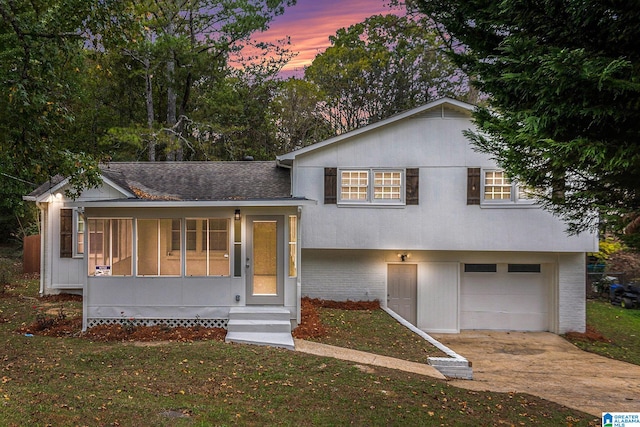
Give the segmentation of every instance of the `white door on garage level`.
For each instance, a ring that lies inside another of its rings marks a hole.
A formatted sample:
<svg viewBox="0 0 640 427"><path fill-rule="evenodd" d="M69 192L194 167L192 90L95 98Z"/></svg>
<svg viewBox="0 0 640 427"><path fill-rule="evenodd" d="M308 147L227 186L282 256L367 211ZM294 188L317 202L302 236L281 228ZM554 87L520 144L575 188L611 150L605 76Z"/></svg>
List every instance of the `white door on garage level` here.
<svg viewBox="0 0 640 427"><path fill-rule="evenodd" d="M417 309L417 265L413 264L388 264L388 275L387 286L388 292L387 307L412 324L416 324L417 317L416 313Z"/></svg>
<svg viewBox="0 0 640 427"><path fill-rule="evenodd" d="M463 264L462 271L460 313L461 329L483 329L525 331L548 331L550 322L549 315L552 265L548 264Z"/></svg>

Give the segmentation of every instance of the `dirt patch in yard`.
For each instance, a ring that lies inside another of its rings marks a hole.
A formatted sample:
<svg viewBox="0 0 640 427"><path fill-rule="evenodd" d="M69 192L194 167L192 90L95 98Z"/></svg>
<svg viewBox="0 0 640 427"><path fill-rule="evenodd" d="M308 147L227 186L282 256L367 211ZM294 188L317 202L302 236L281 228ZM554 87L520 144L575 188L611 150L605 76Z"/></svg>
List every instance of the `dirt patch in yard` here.
<svg viewBox="0 0 640 427"><path fill-rule="evenodd" d="M101 342L116 341L137 341L142 342L165 341L175 341L186 342L204 340L224 340L227 331L221 328L191 327L168 327L163 325L149 326L140 326L133 324L117 324L101 325L90 328L86 332L81 332L82 326L81 312L77 310L71 310L67 308L61 311L57 304L68 301L81 302L83 298L78 295L60 294L38 298L39 311L34 322L18 330L19 333L58 337L74 336ZM302 298L302 305L301 322L293 332L294 338L305 339L321 337L328 333L320 318L318 311L319 307L349 310L375 310L381 308L378 301L349 301L341 302L316 299Z"/></svg>
<svg viewBox="0 0 640 427"><path fill-rule="evenodd" d="M589 342L604 342L609 343L612 341L605 337L592 326L587 324L585 333L573 332L569 332L564 335L570 342L578 341Z"/></svg>

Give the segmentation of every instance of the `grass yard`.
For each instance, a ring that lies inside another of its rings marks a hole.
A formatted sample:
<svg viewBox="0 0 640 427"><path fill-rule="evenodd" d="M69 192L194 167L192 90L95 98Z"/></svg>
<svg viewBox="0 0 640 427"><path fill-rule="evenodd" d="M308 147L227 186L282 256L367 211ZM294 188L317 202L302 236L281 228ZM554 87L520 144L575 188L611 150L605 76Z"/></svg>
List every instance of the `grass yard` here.
<svg viewBox="0 0 640 427"><path fill-rule="evenodd" d="M640 365L640 309L624 309L601 300L587 300L587 314L588 334L567 334L567 338L581 349L614 359Z"/></svg>
<svg viewBox="0 0 640 427"><path fill-rule="evenodd" d="M61 312L70 317L77 315L82 302L49 300L37 297L38 281L13 274L9 283L3 284L0 300L0 426L121 426L332 425L436 426L515 425L593 426L600 422L591 416L530 395L468 391L451 386L447 382L388 369L364 367L348 362L266 347L224 344L220 339L189 342L99 342L77 335L64 337L28 336L19 331L40 315L55 316ZM341 315L340 310L324 312L331 328L367 321L371 327L356 327L346 340L372 349L378 345L387 345L391 337L385 337L382 330L388 326L376 312ZM394 352L397 358L407 352L408 343L398 343ZM419 349L419 358L427 350Z"/></svg>
<svg viewBox="0 0 640 427"><path fill-rule="evenodd" d="M403 326L381 309L375 310L347 310L327 308L318 308L319 316L326 329L326 335L311 339L311 340L331 345L348 348L421 363L427 363L427 357L446 357L446 355L426 341L418 336L407 328Z"/></svg>

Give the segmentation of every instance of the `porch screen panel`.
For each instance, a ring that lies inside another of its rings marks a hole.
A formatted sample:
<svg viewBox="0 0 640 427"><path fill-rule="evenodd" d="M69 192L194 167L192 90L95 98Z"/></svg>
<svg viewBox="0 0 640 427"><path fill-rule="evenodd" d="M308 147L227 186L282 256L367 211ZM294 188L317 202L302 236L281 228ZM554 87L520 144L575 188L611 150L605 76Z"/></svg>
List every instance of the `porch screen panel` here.
<svg viewBox="0 0 640 427"><path fill-rule="evenodd" d="M160 238L159 255L160 270L158 275L165 276L177 276L181 274L181 245L180 230L180 220L164 219L159 219L159 234ZM176 227L178 231L176 233Z"/></svg>
<svg viewBox="0 0 640 427"><path fill-rule="evenodd" d="M208 274L214 276L228 276L230 271L229 240L229 219L208 219L208 258L209 270Z"/></svg>
<svg viewBox="0 0 640 427"><path fill-rule="evenodd" d="M181 274L181 238L175 234L180 233L180 229L179 220L165 219L140 219L138 222L138 231L137 235L138 249L138 275L165 276L177 276Z"/></svg>
<svg viewBox="0 0 640 427"><path fill-rule="evenodd" d="M206 240L203 236L203 229L206 237L206 228L207 224L205 219L188 219L186 222L187 244L186 251L186 274L189 276L205 276L207 272L206 245Z"/></svg>
<svg viewBox="0 0 640 427"><path fill-rule="evenodd" d="M107 265L108 253L108 248L105 248L106 244L105 239L105 223L109 220L101 219L88 219L89 236L88 273L90 275L95 275L96 270L96 266L100 266Z"/></svg>
<svg viewBox="0 0 640 427"><path fill-rule="evenodd" d="M229 219L210 218L212 219L188 219L186 230L187 234L186 267L186 274L189 276L228 276L230 271L229 240Z"/></svg>
<svg viewBox="0 0 640 427"><path fill-rule="evenodd" d="M159 270L158 265L159 265L158 254L159 247L158 224L158 220L139 219L137 222L137 275L158 275Z"/></svg>
<svg viewBox="0 0 640 427"><path fill-rule="evenodd" d="M132 275L132 244L133 236L131 219L91 219L87 220L89 245L88 262L88 271L89 275L97 275L128 276Z"/></svg>
<svg viewBox="0 0 640 427"><path fill-rule="evenodd" d="M111 220L112 226L111 234L112 248L112 275L125 276L132 275L132 253L133 249L132 244L133 236L131 219L116 219Z"/></svg>

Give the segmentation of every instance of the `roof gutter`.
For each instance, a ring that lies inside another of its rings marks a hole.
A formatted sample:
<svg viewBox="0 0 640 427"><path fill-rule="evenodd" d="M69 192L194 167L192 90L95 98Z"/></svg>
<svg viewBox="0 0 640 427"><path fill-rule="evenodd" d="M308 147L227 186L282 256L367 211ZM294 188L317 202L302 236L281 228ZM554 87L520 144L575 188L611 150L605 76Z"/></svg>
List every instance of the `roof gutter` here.
<svg viewBox="0 0 640 427"><path fill-rule="evenodd" d="M120 200L102 200L66 202L64 206L73 207L104 208L187 208L210 207L286 207L317 204L316 200L302 199L272 200L235 200L213 201L193 201L171 200L155 200L133 199L122 199Z"/></svg>

